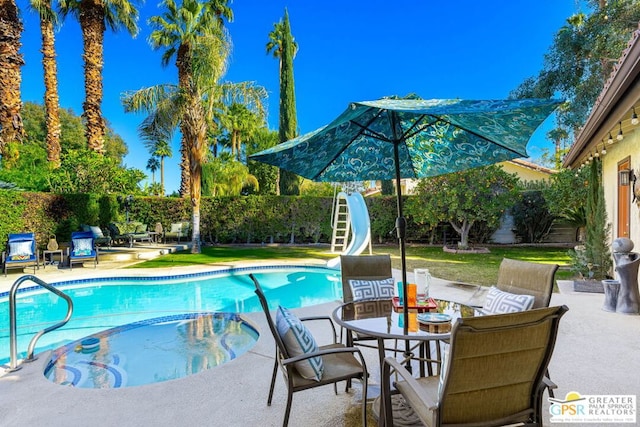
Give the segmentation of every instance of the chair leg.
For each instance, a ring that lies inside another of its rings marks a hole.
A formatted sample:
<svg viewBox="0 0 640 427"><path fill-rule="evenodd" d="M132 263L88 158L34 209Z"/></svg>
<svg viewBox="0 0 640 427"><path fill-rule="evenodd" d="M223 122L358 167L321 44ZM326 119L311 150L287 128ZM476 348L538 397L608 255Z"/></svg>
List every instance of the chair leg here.
<svg viewBox="0 0 640 427"><path fill-rule="evenodd" d="M363 374L362 377L362 389L363 387L362 396L362 413L363 427L367 427L367 402L368 380L368 374Z"/></svg>
<svg viewBox="0 0 640 427"><path fill-rule="evenodd" d="M287 427L289 419L291 408L292 399L293 393L290 387L288 389L287 405L285 410L285 414L283 423L283 427Z"/></svg>
<svg viewBox="0 0 640 427"><path fill-rule="evenodd" d="M268 399L268 403L267 401L268 406L271 406L272 400L275 384L277 374L278 366L277 359L278 355L276 353L276 359L274 363L274 368L273 370L271 382L269 394Z"/></svg>

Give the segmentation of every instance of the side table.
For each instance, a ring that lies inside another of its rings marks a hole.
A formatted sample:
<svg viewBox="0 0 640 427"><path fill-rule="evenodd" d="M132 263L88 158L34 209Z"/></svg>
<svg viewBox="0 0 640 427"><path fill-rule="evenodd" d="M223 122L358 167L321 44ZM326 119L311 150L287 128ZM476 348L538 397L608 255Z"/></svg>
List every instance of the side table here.
<svg viewBox="0 0 640 427"><path fill-rule="evenodd" d="M59 250L44 250L42 251L42 255L43 269L45 269L47 264L52 265L53 265L55 261L55 257L56 253L59 256L60 260L60 264L63 265L64 263L64 254L62 249L57 249ZM47 255L49 255L49 261L47 261Z"/></svg>

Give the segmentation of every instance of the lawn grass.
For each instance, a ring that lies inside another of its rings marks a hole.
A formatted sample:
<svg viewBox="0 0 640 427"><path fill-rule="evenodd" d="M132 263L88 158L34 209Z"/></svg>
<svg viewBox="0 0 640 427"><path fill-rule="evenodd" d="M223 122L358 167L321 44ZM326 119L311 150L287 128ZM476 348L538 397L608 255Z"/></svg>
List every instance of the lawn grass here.
<svg viewBox="0 0 640 427"><path fill-rule="evenodd" d="M572 275L568 268L570 260L567 248L547 247L503 246L491 247L489 254L455 254L444 252L441 247L418 245L407 245L407 269L410 273L415 268L428 268L432 276L449 280L488 285L496 283L499 264L504 257L534 262L559 264L561 268L556 274L556 279L569 279ZM202 247L202 254L192 254L186 251L169 254L134 265L133 268L153 268L198 265L213 265L223 263L252 260L316 259L327 260L337 255L329 253L328 245L231 246ZM400 268L400 252L397 245L376 246L373 253L380 254L389 253L392 257L393 268Z"/></svg>

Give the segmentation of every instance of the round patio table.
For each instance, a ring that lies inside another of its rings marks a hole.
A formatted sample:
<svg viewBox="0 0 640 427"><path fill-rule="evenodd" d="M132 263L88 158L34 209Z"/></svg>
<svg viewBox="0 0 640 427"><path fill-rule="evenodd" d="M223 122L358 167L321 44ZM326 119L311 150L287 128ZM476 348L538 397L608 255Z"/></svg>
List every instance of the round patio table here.
<svg viewBox="0 0 640 427"><path fill-rule="evenodd" d="M417 343L409 346L411 352L418 348L420 355L416 358L412 353L404 356L419 361L420 376L425 376L425 364L429 377L434 373L432 364L436 366L436 374L440 373L441 357L441 343L450 340L450 329L446 332L430 332L427 327L421 328L418 318L418 310L409 309L409 317L408 334L404 333L404 316L402 310L395 307L392 300L367 299L342 304L333 311L332 318L339 325L351 332L347 334L347 346L353 346L352 333L377 340L377 346L381 373L382 365L387 349L399 354L406 351L398 349L397 341L412 341ZM432 312L451 315L451 326L461 317L469 317L475 314L474 308L457 303L444 300L436 300L436 308ZM392 402L394 417L394 425L400 426L411 425L420 421L400 395L392 397ZM380 409L380 395L374 399L373 408L374 418ZM396 340L396 348L389 349L385 348L385 340ZM431 354L432 348L431 343L435 343L435 359ZM368 393L372 398L374 393Z"/></svg>
<svg viewBox="0 0 640 427"><path fill-rule="evenodd" d="M366 299L342 304L333 311L332 317L337 324L351 332L360 335L376 339L379 356L380 366L385 356L385 340L415 341L419 344L410 349L414 350L418 346L420 351L419 361L427 363L428 373L432 376L432 362L438 367L441 359L440 351L440 345L436 345L437 356L434 360L430 355L430 345L422 345L432 342L447 341L450 337L450 332L431 332L423 329L418 321L418 310L409 310L409 317L408 334L404 334L404 317L401 309L397 313L392 300L386 299ZM474 316L474 308L460 304L443 300L436 300L435 312L451 315L451 325L460 317ZM420 375L424 375L425 364L420 362ZM351 333L347 335L347 345L353 345L350 341Z"/></svg>

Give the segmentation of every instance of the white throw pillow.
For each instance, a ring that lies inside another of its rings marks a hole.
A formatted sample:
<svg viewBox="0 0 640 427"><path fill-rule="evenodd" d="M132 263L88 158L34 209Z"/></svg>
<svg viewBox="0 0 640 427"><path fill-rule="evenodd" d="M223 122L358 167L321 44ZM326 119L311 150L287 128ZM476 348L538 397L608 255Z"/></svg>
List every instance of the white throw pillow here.
<svg viewBox="0 0 640 427"><path fill-rule="evenodd" d="M502 291L494 286L492 286L487 294L483 309L486 314L494 314L518 312L528 310L532 308L535 300L535 297L531 295L521 294L514 294Z"/></svg>
<svg viewBox="0 0 640 427"><path fill-rule="evenodd" d="M90 226L90 230L95 238L103 238L105 237L100 227L96 226Z"/></svg>
<svg viewBox="0 0 640 427"><path fill-rule="evenodd" d="M354 301L365 299L392 299L395 291L394 282L394 278L387 278L389 279L375 280L360 280L352 279L348 280Z"/></svg>
<svg viewBox="0 0 640 427"><path fill-rule="evenodd" d="M93 248L92 244L94 239L88 238L81 238L79 239L73 239L73 248L74 246L73 255L76 256L87 256L92 254Z"/></svg>
<svg viewBox="0 0 640 427"><path fill-rule="evenodd" d="M288 352L290 357L316 352L319 348L313 336L310 332L297 317L285 308L279 306L276 315L276 328ZM317 356L296 363L295 366L301 376L307 379L319 381L321 380L324 369L323 361L321 357Z"/></svg>
<svg viewBox="0 0 640 427"><path fill-rule="evenodd" d="M17 241L9 243L10 248L9 255L10 257L19 256L24 256L29 257L33 255L32 246L32 240L26 241Z"/></svg>

